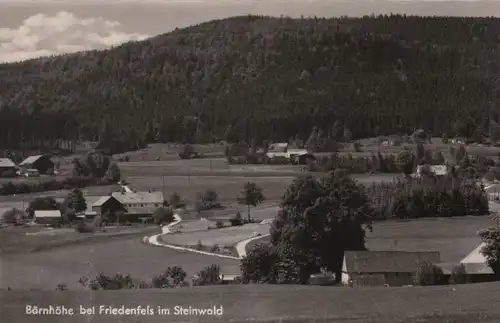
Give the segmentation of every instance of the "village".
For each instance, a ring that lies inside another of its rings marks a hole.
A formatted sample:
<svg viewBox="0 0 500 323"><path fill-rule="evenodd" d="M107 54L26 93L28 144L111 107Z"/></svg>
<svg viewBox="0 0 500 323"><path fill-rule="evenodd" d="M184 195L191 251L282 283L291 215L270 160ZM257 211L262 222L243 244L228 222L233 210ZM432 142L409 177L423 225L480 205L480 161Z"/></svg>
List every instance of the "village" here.
<svg viewBox="0 0 500 323"><path fill-rule="evenodd" d="M123 176L112 191L103 195L85 194L79 189L70 190L67 197L44 198L42 194L34 200L52 199L52 202L38 203L42 209L29 206L31 201L22 201L22 205L33 217L23 225L32 228L39 227L38 232L25 233L30 237L37 235L68 235L68 227L75 227L74 235L85 233L91 235L115 234L119 231L134 232L138 235L142 232L154 232L159 224L161 233L137 238L147 245L203 255L206 259L202 265L210 265L213 258L235 261L245 258L249 249L257 243L268 243L269 232L278 208L276 203L256 208L251 215L248 207L248 220L244 216L247 211L244 207L235 215L225 208L220 209L200 206L200 203L218 205L217 195L202 197L198 196L198 200L186 203L165 189L165 179L163 175L161 187L155 185L146 190L136 190ZM451 259L445 252L453 246L446 246L443 258L439 249L432 250L418 249L414 246L408 249L391 245L387 248L380 248L363 251L345 251L341 279L335 278L335 274L325 272L311 275L309 284L334 285L339 280L342 285L353 287L384 286L388 287L413 286L418 262L436 265L442 272L441 283L448 282L459 268L462 272L463 280L469 282L486 282L496 280L496 276L481 253L479 242L475 247L460 252L464 257ZM274 143L265 149L261 149L256 152L267 157L272 165L278 160L289 160L289 165L294 165L298 177L323 157L302 148L289 148L289 143ZM28 157L17 166L7 158L0 159L1 172L31 178L26 173L42 176L54 176L55 163L46 155ZM411 175L415 180L427 177L445 178L453 167L449 164L437 165L417 165ZM495 213L498 208L498 190L495 177L490 181L483 179L480 183L488 194L490 212ZM221 270L220 277L224 283L239 283L242 277L236 268L229 266L226 271ZM72 211L70 222L62 207L69 203L79 203L84 206ZM197 163L201 161L212 168L217 159L209 158L200 159L194 158L183 163ZM393 147L393 143L381 140L381 147ZM14 212L12 208L2 208L2 213ZM123 170L134 164L122 163ZM154 158L150 165L158 164L158 158ZM142 166L147 162L141 157ZM275 165L278 169L286 166ZM238 207L229 209L238 211ZM174 163L166 161L161 164ZM404 222L397 225L404 226Z"/></svg>

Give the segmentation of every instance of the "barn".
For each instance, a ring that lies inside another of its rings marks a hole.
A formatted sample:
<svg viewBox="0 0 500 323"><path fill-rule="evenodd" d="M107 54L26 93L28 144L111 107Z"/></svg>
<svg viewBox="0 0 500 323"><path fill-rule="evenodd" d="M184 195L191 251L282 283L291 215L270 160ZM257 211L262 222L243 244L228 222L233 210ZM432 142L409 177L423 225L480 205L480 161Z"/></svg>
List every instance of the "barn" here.
<svg viewBox="0 0 500 323"><path fill-rule="evenodd" d="M118 211L125 211L123 204L114 197L112 196L102 196L101 198L92 204L92 211L97 215L98 215L102 216L103 214L110 213L114 213Z"/></svg>
<svg viewBox="0 0 500 323"><path fill-rule="evenodd" d="M27 158L22 162L21 161L20 167L24 168L25 169L36 169L41 174L46 174L53 173L54 169L54 163L48 155L36 155L34 156L30 156Z"/></svg>
<svg viewBox="0 0 500 323"><path fill-rule="evenodd" d="M387 285L392 286L399 286L412 285L414 276L419 262L429 262L435 264L440 263L440 256L439 252L417 252L395 251L345 251L342 272L342 284L354 287L381 286Z"/></svg>

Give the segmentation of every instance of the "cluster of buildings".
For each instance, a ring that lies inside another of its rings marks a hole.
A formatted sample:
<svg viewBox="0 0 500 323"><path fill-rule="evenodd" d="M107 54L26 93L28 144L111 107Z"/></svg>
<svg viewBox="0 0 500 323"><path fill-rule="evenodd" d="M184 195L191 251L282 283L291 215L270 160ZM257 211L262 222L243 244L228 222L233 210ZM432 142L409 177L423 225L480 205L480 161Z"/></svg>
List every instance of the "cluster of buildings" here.
<svg viewBox="0 0 500 323"><path fill-rule="evenodd" d="M129 222L141 221L141 219L150 219L155 211L164 205L164 197L162 192L154 191L148 191L142 192L134 191L124 185L121 191L112 193L105 196L85 196L87 206L86 210L76 214L76 216L82 219L91 219L97 216L110 216L111 218L119 212L123 214ZM41 224L56 224L60 222L62 215L59 210L36 210L34 213L35 222Z"/></svg>
<svg viewBox="0 0 500 323"><path fill-rule="evenodd" d="M164 205L164 197L162 192L156 191L151 191L141 192L133 191L127 188L128 189L123 189L119 192L114 192L109 195L98 197L96 201L91 201L91 198L87 198L87 209L84 213L86 218L91 218L97 216L101 216L114 213L121 211L130 218L150 217L154 212L156 210Z"/></svg>
<svg viewBox="0 0 500 323"><path fill-rule="evenodd" d="M495 281L497 277L492 270L486 263L486 259L468 259L471 257L466 257L459 264L445 263L440 263L440 253L432 251L413 252L407 251L347 251L344 255L341 280L343 285L353 287L384 286L409 286L413 285L414 277L417 269L418 263L424 262L432 264L440 268L443 272L443 281L448 281L452 274L453 268L463 264L465 271L465 279L469 282L482 282ZM471 253L480 253L476 250Z"/></svg>
<svg viewBox="0 0 500 323"><path fill-rule="evenodd" d="M307 149L299 149L289 148L289 143L273 143L269 145L267 150L266 155L269 159L277 158L281 158L290 160L293 164L302 164L300 165L306 164L308 160L316 160L315 156L307 151Z"/></svg>
<svg viewBox="0 0 500 323"><path fill-rule="evenodd" d="M7 158L0 158L0 175L8 173L21 176L36 176L40 174L45 174L54 173L54 168L55 164L48 155L35 155L33 156L29 156L18 165L15 164L11 159Z"/></svg>

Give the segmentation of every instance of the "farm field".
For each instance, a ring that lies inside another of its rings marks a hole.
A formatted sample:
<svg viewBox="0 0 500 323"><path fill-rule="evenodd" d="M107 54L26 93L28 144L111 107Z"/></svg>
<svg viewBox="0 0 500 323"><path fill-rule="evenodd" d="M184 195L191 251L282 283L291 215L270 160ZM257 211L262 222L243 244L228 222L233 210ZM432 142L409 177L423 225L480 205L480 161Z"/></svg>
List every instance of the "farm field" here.
<svg viewBox="0 0 500 323"><path fill-rule="evenodd" d="M7 254L1 256L2 270L0 277L0 288L29 289L53 290L58 283L66 283L70 289L80 288L77 283L79 278L85 275L95 276L101 272L111 275L118 273L128 274L137 279L148 280L161 273L169 266L179 265L191 276L206 266L213 264L219 264L223 274L239 274L239 262L235 260L225 259L185 252L181 252L166 248L150 246L142 243L140 234L132 237L101 240L90 243L71 244L71 246L54 248L30 253Z"/></svg>
<svg viewBox="0 0 500 323"><path fill-rule="evenodd" d="M0 255L25 253L33 252L39 250L48 250L60 247L67 247L75 244L91 242L127 237L135 237L138 239L142 238L145 234L152 234L159 231L157 226L150 225L146 226L138 225L139 226L107 227L105 232L84 233L82 234L76 233L73 228L68 228L50 229L39 226L23 227L11 227L0 229Z"/></svg>
<svg viewBox="0 0 500 323"><path fill-rule="evenodd" d="M158 159L163 160L172 160L179 159L178 153L182 151L183 145L174 143L157 143L155 144L150 144L145 148L135 151L114 155L114 159L117 160L126 156L128 157L130 161L146 161ZM204 145L198 144L191 145L195 151L203 154L208 157L224 157L225 146L222 144L206 144Z"/></svg>
<svg viewBox="0 0 500 323"><path fill-rule="evenodd" d="M183 233L175 234L166 234L161 236L162 242L181 246L195 246L199 241L205 246L212 246L216 245L221 246L232 246L241 241L251 238L253 233L257 232L263 235L269 233L269 225L255 224L248 224L237 227L230 227L218 229L213 229L206 231L201 227L199 229L204 231L198 231L186 232L185 227L187 224L181 229ZM200 224L205 221L199 221Z"/></svg>
<svg viewBox="0 0 500 323"><path fill-rule="evenodd" d="M168 322L244 322L255 321L265 323L347 322L358 323L474 323L478 322L492 323L500 321L500 307L497 306L500 283L449 286L405 288L379 288L351 289L331 287L278 285L251 285L217 286L155 290L133 290L86 292L25 292L17 291L1 292L2 306L2 318L8 322L35 322L39 323L68 322L68 318L63 316L25 316L24 304L36 304L43 306L56 304L77 309L80 305L89 307L107 304L117 307L134 308L139 305L155 307L159 306L172 308L177 305L196 308L208 308L214 306L223 306L224 311L222 317L168 315ZM97 317L99 323L138 322L137 317L131 316L101 316ZM165 323L165 316L152 315L147 317L147 322L156 323ZM71 316L71 322L80 323L88 322L88 317L80 315Z"/></svg>
<svg viewBox="0 0 500 323"><path fill-rule="evenodd" d="M246 182L253 181L262 188L267 199L272 200L280 199L284 191L290 184L295 177L229 177L207 176L171 176L163 178L157 177L143 176L145 177L127 177L127 181L129 182L131 187L137 190L163 190L164 194L166 198L175 192L188 201L194 201L198 192L203 194L207 189L212 189L216 191L221 202L236 202L237 197L243 189Z"/></svg>
<svg viewBox="0 0 500 323"><path fill-rule="evenodd" d="M441 262L446 263L458 263L478 246L481 242L476 231L487 228L493 221L490 216L482 216L478 217L465 217L430 219L417 219L405 222L391 221L373 223L373 232L367 232L366 237L366 247L370 250L424 251L439 251L441 255ZM253 246L260 243L269 243L270 237L263 237L262 239L258 239L251 242L247 245L247 251Z"/></svg>

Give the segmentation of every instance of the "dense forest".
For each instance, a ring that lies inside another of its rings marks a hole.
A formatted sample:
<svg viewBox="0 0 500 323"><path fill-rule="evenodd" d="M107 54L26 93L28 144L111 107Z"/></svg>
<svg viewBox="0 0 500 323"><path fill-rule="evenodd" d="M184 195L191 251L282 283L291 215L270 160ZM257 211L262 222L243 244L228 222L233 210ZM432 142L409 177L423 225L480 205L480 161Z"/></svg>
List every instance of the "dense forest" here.
<svg viewBox="0 0 500 323"><path fill-rule="evenodd" d="M157 36L144 41L128 43L105 51L92 51L0 65L0 146L10 148L43 140L68 139L100 140L103 145L122 143L130 149L148 142L180 141L187 142L217 141L284 140L297 134L306 139L314 125L328 133L336 120L351 129L354 139L382 134L409 133L418 128L428 129L438 136L444 132L468 136L489 119L496 119L497 79L500 68L499 54L500 19L490 18L415 17L392 15L376 17L323 19L319 18L300 19L244 16L212 21Z"/></svg>

